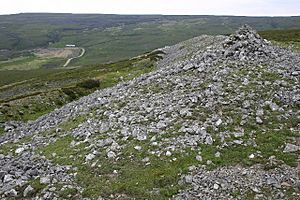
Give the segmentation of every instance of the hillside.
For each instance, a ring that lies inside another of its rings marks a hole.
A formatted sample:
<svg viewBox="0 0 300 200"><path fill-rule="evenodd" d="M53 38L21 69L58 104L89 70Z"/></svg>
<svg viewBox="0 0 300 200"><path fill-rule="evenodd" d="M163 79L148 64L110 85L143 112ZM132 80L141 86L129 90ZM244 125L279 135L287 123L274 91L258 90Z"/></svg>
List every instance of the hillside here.
<svg viewBox="0 0 300 200"><path fill-rule="evenodd" d="M172 45L184 40L203 34L227 34L232 32L239 27L246 23L254 27L258 30L291 29L300 27L300 17L245 17L223 16L174 16L152 15L97 15L63 14L50 14L26 13L24 14L0 16L0 35L1 39L0 44L0 59L4 59L17 57L24 55L27 57L31 49L43 47L63 47L67 44L75 44L86 49L86 55L81 59L72 61L73 66L80 66L110 62L113 62L139 55L167 45ZM58 67L60 62L56 61Z"/></svg>
<svg viewBox="0 0 300 200"><path fill-rule="evenodd" d="M149 73L119 82L114 86L98 90L89 95L67 104L33 121L26 123L6 122L4 131L0 137L0 193L2 199L40 197L44 199L170 199L300 199L299 189L300 109L300 57L299 52L276 46L261 37L250 26L244 26L229 36L213 36L203 35L156 51L157 61ZM132 59L147 59L146 55Z"/></svg>

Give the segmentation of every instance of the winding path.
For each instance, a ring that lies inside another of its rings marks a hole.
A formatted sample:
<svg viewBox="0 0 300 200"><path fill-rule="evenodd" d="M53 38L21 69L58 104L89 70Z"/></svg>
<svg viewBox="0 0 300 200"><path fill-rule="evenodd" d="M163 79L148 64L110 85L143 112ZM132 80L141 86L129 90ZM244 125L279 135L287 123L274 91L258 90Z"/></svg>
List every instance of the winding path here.
<svg viewBox="0 0 300 200"><path fill-rule="evenodd" d="M63 67L67 67L72 60L75 59L82 57L85 53L86 52L84 48L81 48L81 54L80 55L75 57L69 58L63 66Z"/></svg>

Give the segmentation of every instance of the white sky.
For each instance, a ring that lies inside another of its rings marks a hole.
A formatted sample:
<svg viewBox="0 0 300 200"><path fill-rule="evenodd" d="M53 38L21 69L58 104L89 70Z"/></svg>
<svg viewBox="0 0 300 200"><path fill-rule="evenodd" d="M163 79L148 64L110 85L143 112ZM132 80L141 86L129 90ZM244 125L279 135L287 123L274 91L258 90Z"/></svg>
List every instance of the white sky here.
<svg viewBox="0 0 300 200"><path fill-rule="evenodd" d="M115 14L155 14L196 15L225 15L260 16L300 16L300 0L0 0L0 14L9 14L29 12L41 12L64 13L92 13Z"/></svg>

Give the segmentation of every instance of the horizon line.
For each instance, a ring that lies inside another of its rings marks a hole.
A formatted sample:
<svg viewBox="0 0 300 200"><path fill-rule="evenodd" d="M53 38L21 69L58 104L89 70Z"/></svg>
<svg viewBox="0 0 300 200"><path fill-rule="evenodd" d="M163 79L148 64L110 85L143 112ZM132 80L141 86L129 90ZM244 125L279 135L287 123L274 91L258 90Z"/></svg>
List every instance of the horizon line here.
<svg viewBox="0 0 300 200"><path fill-rule="evenodd" d="M131 13L133 14L111 13L89 13L81 12L83 13L78 12L74 13L64 12L21 12L17 13L12 13L0 14L0 16L20 15L23 14L64 14L83 15L113 15L140 16L211 16L230 17L300 17L300 15L237 15L219 14L139 14L141 13L137 14Z"/></svg>

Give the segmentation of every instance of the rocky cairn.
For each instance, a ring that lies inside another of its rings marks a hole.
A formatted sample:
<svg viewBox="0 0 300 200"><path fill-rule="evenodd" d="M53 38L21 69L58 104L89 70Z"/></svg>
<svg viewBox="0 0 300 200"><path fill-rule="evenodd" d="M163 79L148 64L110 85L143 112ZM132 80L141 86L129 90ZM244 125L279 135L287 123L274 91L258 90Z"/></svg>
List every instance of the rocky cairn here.
<svg viewBox="0 0 300 200"><path fill-rule="evenodd" d="M100 152L105 152L105 158L117 162L124 157L123 150L129 146L132 140L139 143L148 142L150 147L135 145L133 150L137 152L145 151L145 157L141 160L146 166L151 165L151 157L165 158L175 162L177 153L188 155L187 150L195 152L195 165L189 167L189 173L181 175L178 185L188 184L188 189L179 191L174 199L244 199L250 194L256 199L284 199L299 198L300 184L296 158L291 166L280 159L286 155L295 158L299 150L300 86L299 82L300 68L300 54L292 51L274 46L269 42L263 39L250 27L246 25L229 37L221 36L201 36L160 50L166 53L158 63L157 70L130 81L119 84L114 87L99 91L69 104L36 120L25 124L7 123L6 133L0 137L0 150L6 149L8 143L16 147L12 150L0 155L0 194L2 199L26 197L32 193L36 199L57 199L61 198L57 184L62 185L66 188L76 189L76 193L73 197L82 198L83 187L75 181L77 166L60 166L47 159L37 149L49 145L66 136L70 136L75 139L68 146L75 148L84 143L88 152L84 157L85 165L97 166ZM257 161L247 166L240 166L238 162L227 162L229 166L218 166L213 159L208 159L204 153L207 146L215 148L214 157L222 161L231 149L241 148L246 150L248 154L236 160ZM264 150L266 144L261 141L262 135L277 136L284 140L282 145L272 147L272 155ZM85 119L78 125L66 130L59 127L63 124L76 119L85 115ZM34 194L33 180L46 187Z"/></svg>

